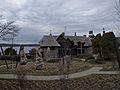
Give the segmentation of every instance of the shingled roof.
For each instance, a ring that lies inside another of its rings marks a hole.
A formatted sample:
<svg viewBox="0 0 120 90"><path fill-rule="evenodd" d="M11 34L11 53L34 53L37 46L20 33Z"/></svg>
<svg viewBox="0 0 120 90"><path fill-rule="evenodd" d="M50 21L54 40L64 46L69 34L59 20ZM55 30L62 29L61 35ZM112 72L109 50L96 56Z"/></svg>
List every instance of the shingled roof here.
<svg viewBox="0 0 120 90"><path fill-rule="evenodd" d="M78 41L79 42L85 43L84 46L92 46L91 38L90 37L82 36L64 36L65 39L67 39L67 38L71 40L72 41L77 45ZM57 38L60 36L53 36L57 41Z"/></svg>
<svg viewBox="0 0 120 90"><path fill-rule="evenodd" d="M43 36L42 40L39 42L41 47L59 47L60 45L59 44L52 35L48 35L50 36Z"/></svg>
<svg viewBox="0 0 120 90"><path fill-rule="evenodd" d="M59 47L60 45L57 41L57 39L59 36L60 35L56 36L48 35L50 36L43 36L42 40L40 42L40 46L43 47L53 47L51 46L55 47ZM90 37L82 36L64 36L65 39L67 39L67 38L71 40L72 41L77 45L78 41L79 42L85 43L84 46L92 46L92 43Z"/></svg>
<svg viewBox="0 0 120 90"><path fill-rule="evenodd" d="M68 38L76 44L79 42L85 43L85 46L91 46L92 44L91 39L89 37L81 36L63 36L67 39Z"/></svg>

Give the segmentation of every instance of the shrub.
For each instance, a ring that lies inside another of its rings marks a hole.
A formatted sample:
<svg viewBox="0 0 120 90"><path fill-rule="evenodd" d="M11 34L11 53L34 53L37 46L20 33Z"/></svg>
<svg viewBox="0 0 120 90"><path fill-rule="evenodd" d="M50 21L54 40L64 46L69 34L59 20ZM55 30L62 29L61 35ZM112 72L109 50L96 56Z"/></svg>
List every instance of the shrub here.
<svg viewBox="0 0 120 90"><path fill-rule="evenodd" d="M7 55L17 55L17 53L15 49L10 48L6 48L4 52L6 56Z"/></svg>
<svg viewBox="0 0 120 90"><path fill-rule="evenodd" d="M76 57L87 59L85 60L94 59L94 58L92 55L88 54L84 54L83 55L79 55Z"/></svg>
<svg viewBox="0 0 120 90"><path fill-rule="evenodd" d="M9 56L5 55L7 56L2 56L1 55L0 60L9 60L12 61L10 60L16 61L20 61L19 56L17 55L13 56Z"/></svg>
<svg viewBox="0 0 120 90"><path fill-rule="evenodd" d="M50 59L50 60L46 62L50 63L55 63L60 61L60 59Z"/></svg>
<svg viewBox="0 0 120 90"><path fill-rule="evenodd" d="M104 64L105 62L101 60L89 59L88 62L92 64Z"/></svg>
<svg viewBox="0 0 120 90"><path fill-rule="evenodd" d="M90 59L94 60L95 59L93 56L89 56L85 59L88 60L92 60Z"/></svg>
<svg viewBox="0 0 120 90"><path fill-rule="evenodd" d="M101 60L96 60L96 63L99 64L104 64L105 62Z"/></svg>

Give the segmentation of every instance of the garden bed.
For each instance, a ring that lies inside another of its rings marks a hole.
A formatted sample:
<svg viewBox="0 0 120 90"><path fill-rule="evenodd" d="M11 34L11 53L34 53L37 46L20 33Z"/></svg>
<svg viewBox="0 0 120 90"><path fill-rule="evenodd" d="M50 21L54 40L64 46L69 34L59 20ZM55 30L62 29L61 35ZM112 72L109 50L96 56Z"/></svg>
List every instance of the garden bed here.
<svg viewBox="0 0 120 90"><path fill-rule="evenodd" d="M79 78L67 80L61 80L45 81L35 81L19 80L0 80L0 90L120 90L120 75L91 75L87 76Z"/></svg>

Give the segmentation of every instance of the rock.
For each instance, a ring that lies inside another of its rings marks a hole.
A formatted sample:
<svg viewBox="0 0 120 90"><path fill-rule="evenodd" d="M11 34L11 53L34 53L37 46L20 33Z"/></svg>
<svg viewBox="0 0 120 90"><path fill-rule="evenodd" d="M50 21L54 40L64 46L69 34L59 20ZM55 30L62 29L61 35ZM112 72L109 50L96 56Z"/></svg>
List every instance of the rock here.
<svg viewBox="0 0 120 90"><path fill-rule="evenodd" d="M87 60L85 59L79 59L84 62Z"/></svg>
<svg viewBox="0 0 120 90"><path fill-rule="evenodd" d="M27 61L25 60L23 60L19 63L22 65L26 65L27 63Z"/></svg>
<svg viewBox="0 0 120 90"><path fill-rule="evenodd" d="M43 68L44 62L42 62L36 61L35 66L36 64L36 70L41 70Z"/></svg>
<svg viewBox="0 0 120 90"><path fill-rule="evenodd" d="M43 65L41 64L40 64L36 66L36 70L42 70Z"/></svg>
<svg viewBox="0 0 120 90"><path fill-rule="evenodd" d="M95 60L99 60L98 59L99 54L94 54L93 56Z"/></svg>

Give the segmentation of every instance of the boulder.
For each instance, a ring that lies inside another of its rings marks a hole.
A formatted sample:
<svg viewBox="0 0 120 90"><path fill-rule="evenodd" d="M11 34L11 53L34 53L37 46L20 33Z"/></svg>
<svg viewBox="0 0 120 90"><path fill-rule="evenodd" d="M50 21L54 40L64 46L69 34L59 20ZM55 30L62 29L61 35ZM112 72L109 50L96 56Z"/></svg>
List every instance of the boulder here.
<svg viewBox="0 0 120 90"><path fill-rule="evenodd" d="M36 61L36 65L35 63L36 67L36 70L42 70L44 62L42 62Z"/></svg>
<svg viewBox="0 0 120 90"><path fill-rule="evenodd" d="M43 65L41 64L40 64L36 66L36 70L42 70Z"/></svg>
<svg viewBox="0 0 120 90"><path fill-rule="evenodd" d="M84 62L87 60L85 59L79 59Z"/></svg>
<svg viewBox="0 0 120 90"><path fill-rule="evenodd" d="M27 61L25 60L23 60L19 63L22 65L26 65L27 63Z"/></svg>

